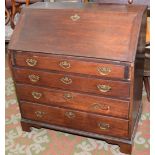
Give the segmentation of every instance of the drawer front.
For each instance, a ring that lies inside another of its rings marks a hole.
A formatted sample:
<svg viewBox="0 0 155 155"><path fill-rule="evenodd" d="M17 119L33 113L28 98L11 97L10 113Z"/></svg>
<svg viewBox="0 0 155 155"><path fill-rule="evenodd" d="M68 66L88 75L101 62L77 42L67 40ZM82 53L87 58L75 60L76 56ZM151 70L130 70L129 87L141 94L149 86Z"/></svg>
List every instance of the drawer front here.
<svg viewBox="0 0 155 155"><path fill-rule="evenodd" d="M21 66L34 68L51 70L55 70L69 72L82 74L93 75L97 76L115 78L122 79L129 78L128 76L129 74L127 70L128 70L128 66L127 68L125 68L125 65L114 64L106 63L90 62L89 59L83 60L77 59L65 56L52 56L48 54L39 54L23 52L17 52L15 56L15 62L17 66Z"/></svg>
<svg viewBox="0 0 155 155"><path fill-rule="evenodd" d="M14 72L15 80L18 82L43 86L57 88L77 91L84 92L100 94L102 95L109 96L117 97L122 98L129 98L129 83L127 82L114 81L110 80L105 80L93 78L84 77L69 75L60 74L52 72L39 71L27 69L20 69L14 68Z"/></svg>
<svg viewBox="0 0 155 155"><path fill-rule="evenodd" d="M20 100L24 100L32 102L36 102L44 104L52 105L56 106L63 107L80 110L84 111L89 112L107 115L119 117L124 118L128 118L128 116L129 102L127 101L112 99L96 96L85 94L78 93L66 91L58 90L54 89L50 89L34 86L29 85L17 84L17 93Z"/></svg>
<svg viewBox="0 0 155 155"><path fill-rule="evenodd" d="M50 106L41 105L33 103L23 102L21 102L21 105L22 117L25 118L42 122L48 123L53 125L57 125L74 129L76 129L91 132L100 134L104 134L119 137L124 137L128 136L128 122L127 120L112 118L114 117L109 117L93 114L82 112L67 109L63 108L59 108Z"/></svg>

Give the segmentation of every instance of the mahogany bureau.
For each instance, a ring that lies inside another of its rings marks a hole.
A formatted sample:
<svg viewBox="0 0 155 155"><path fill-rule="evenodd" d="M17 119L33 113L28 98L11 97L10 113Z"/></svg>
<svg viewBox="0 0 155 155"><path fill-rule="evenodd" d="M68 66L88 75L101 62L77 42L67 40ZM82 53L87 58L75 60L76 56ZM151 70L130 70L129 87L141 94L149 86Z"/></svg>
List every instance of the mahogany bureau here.
<svg viewBox="0 0 155 155"><path fill-rule="evenodd" d="M146 18L147 6L119 5L112 5L108 4L102 5L94 3L80 4L82 3L37 3L22 10L19 22L16 26L9 45L9 57L18 100L22 118L21 123L23 131L30 131L30 127L46 128L94 138L103 140L120 146L120 151L126 153L131 153L133 140L140 115L142 107L141 101L142 97L144 54L145 40Z"/></svg>

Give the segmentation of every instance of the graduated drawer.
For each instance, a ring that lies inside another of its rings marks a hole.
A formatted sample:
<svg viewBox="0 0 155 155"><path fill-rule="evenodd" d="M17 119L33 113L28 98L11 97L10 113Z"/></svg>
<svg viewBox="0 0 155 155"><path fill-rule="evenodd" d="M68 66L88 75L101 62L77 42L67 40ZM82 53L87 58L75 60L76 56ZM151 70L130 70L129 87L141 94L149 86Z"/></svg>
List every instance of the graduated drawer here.
<svg viewBox="0 0 155 155"><path fill-rule="evenodd" d="M43 86L48 87L58 88L67 90L71 90L83 92L99 94L107 96L110 96L122 98L129 98L129 84L128 82L118 81L106 80L94 78L78 76L63 74L52 72L39 71L28 69L14 68L14 76L16 81L18 82L30 84Z"/></svg>
<svg viewBox="0 0 155 155"><path fill-rule="evenodd" d="M17 91L17 93L20 100L24 100L32 102L37 102L43 104L54 105L54 106L70 108L72 109L95 113L106 115L114 116L128 119L128 117L129 101L127 101L112 99L102 97L91 95L78 93L53 89L48 89L46 88L29 85L18 84L16 85Z"/></svg>
<svg viewBox="0 0 155 155"><path fill-rule="evenodd" d="M75 73L92 75L104 77L116 78L123 79L128 79L129 81L129 70L128 66L124 64L117 63L111 64L113 63L108 63L101 61L99 62L94 60L98 60L96 59L79 59L74 57L74 58L70 56L59 56L48 54L41 54L26 52L16 52L15 57L15 63L17 66L21 66L35 68L40 69L55 70L69 72Z"/></svg>
<svg viewBox="0 0 155 155"><path fill-rule="evenodd" d="M124 137L128 136L128 120L113 118L114 117L109 117L83 112L76 111L74 110L70 110L66 108L61 108L44 105L36 104L35 103L21 102L21 107L22 117L28 119L34 120L47 123L49 124L61 126L69 128L81 130L95 133L100 134L104 134L119 137Z"/></svg>

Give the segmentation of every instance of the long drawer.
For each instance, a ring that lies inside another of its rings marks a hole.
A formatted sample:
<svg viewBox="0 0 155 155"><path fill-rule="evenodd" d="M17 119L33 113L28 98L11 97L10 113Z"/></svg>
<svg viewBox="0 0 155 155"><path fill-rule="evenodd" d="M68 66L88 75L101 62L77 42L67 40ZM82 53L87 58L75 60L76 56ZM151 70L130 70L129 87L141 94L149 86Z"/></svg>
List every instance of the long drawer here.
<svg viewBox="0 0 155 155"><path fill-rule="evenodd" d="M22 117L24 118L38 121L43 122L54 125L57 125L70 128L75 129L86 131L94 133L103 134L119 137L127 137L128 135L128 120L118 119L112 117L108 117L84 112L80 112L78 111L55 107L42 105L38 104L25 102L21 102L21 107Z"/></svg>
<svg viewBox="0 0 155 155"><path fill-rule="evenodd" d="M70 56L62 56L47 54L39 54L31 52L16 52L15 57L15 64L18 66L28 67L40 69L55 70L69 72L82 74L93 75L97 76L114 78L123 79L128 79L129 81L129 69L127 65L119 63L112 63L104 62L100 60L92 59L91 62L89 58L85 59L80 58L80 59L74 57L74 58Z"/></svg>
<svg viewBox="0 0 155 155"><path fill-rule="evenodd" d="M24 69L14 68L14 73L15 79L18 83L19 82L36 85L44 86L48 87L59 88L67 90L72 90L76 91L92 93L115 97L121 98L121 97L125 98L129 98L130 83L121 81L116 81L99 79L95 78L85 77L63 74L52 72L39 71L30 69Z"/></svg>
<svg viewBox="0 0 155 155"><path fill-rule="evenodd" d="M122 118L128 118L129 102L130 101L119 100L102 97L91 95L78 93L53 89L49 89L41 87L23 84L17 84L16 87L17 93L20 100L23 100L33 102L37 102L43 104L52 105L60 107L64 107L89 112L101 114L106 115L114 116Z"/></svg>

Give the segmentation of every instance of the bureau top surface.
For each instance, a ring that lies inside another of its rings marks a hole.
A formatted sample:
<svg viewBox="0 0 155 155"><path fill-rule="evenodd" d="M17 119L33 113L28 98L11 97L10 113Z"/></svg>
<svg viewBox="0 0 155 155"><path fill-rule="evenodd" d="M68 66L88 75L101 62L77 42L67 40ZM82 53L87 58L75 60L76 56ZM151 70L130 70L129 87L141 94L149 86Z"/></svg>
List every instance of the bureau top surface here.
<svg viewBox="0 0 155 155"><path fill-rule="evenodd" d="M135 58L142 19L143 14L146 10L146 6L106 4L89 3L85 4L79 3L56 3L58 2L52 3L45 2L43 3L39 2L23 9L18 23L11 38L9 46L9 50L17 50L37 52L46 53L67 55L84 57L88 57L106 59L133 62Z"/></svg>

